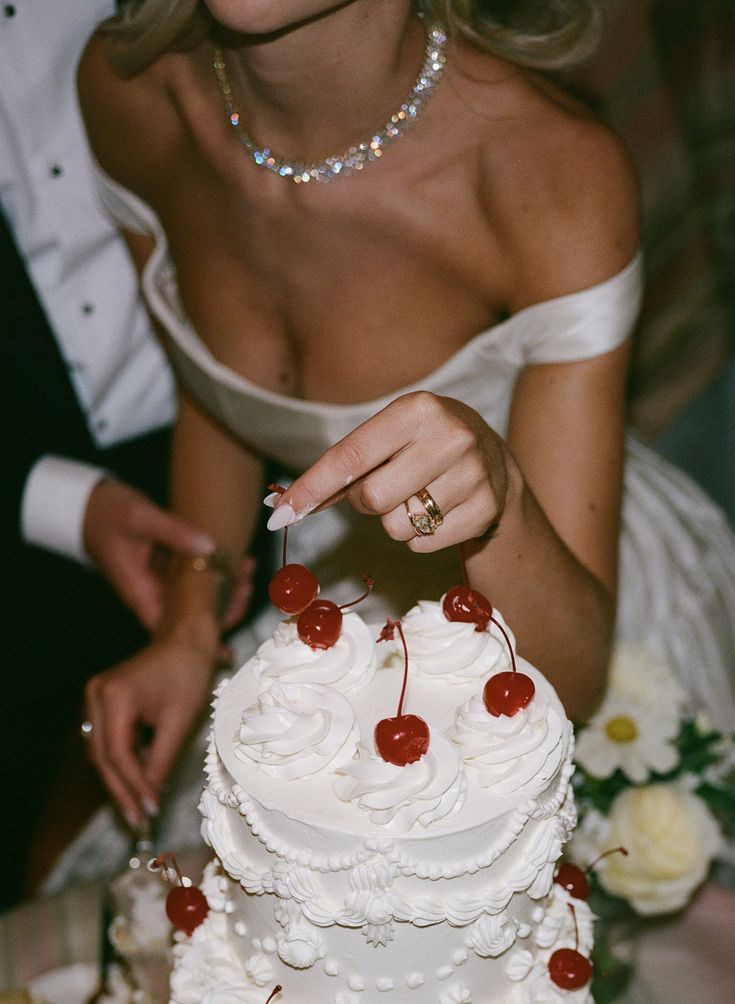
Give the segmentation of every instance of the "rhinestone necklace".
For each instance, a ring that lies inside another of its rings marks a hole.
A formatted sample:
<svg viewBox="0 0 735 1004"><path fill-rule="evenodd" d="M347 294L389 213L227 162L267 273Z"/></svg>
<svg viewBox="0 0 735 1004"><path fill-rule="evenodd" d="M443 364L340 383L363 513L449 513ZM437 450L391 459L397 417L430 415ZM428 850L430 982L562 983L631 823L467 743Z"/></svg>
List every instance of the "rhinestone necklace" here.
<svg viewBox="0 0 735 1004"><path fill-rule="evenodd" d="M267 147L259 147L249 135L243 125L236 96L230 82L221 48L215 47L213 66L224 99L227 115L240 143L254 162L279 176L297 183L317 182L326 183L364 168L367 164L380 158L388 145L403 136L431 96L442 74L446 58L444 52L447 36L440 28L427 25L425 57L418 78L406 99L383 127L366 141L347 149L344 153L330 156L319 162L311 163L290 160L275 154Z"/></svg>

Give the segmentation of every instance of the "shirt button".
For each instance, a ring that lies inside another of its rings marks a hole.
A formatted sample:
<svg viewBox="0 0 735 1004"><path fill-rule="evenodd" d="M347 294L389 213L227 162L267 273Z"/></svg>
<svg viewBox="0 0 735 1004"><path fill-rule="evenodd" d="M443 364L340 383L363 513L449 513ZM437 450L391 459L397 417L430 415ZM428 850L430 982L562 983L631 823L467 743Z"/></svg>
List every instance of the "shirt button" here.
<svg viewBox="0 0 735 1004"><path fill-rule="evenodd" d="M92 314L94 310L94 304L87 302L82 305L82 310L83 314L88 316Z"/></svg>
<svg viewBox="0 0 735 1004"><path fill-rule="evenodd" d="M10 4L6 4L3 8L3 12L6 17L10 18L15 16L16 10L15 6Z"/></svg>
<svg viewBox="0 0 735 1004"><path fill-rule="evenodd" d="M108 421L103 418L99 418L95 423L95 431L102 433L107 429L108 425Z"/></svg>
<svg viewBox="0 0 735 1004"><path fill-rule="evenodd" d="M63 168L58 164L53 164L50 168L50 173L52 177L60 177L63 172Z"/></svg>

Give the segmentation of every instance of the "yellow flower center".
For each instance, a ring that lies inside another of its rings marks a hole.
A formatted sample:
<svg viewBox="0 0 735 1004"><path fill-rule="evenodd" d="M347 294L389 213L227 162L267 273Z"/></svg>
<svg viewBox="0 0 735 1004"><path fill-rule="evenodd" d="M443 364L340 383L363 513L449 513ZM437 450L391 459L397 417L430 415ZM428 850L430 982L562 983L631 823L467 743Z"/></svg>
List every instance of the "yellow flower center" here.
<svg viewBox="0 0 735 1004"><path fill-rule="evenodd" d="M605 725L605 732L609 739L617 743L626 743L634 741L638 736L638 729L635 722L630 717L623 715L612 717Z"/></svg>

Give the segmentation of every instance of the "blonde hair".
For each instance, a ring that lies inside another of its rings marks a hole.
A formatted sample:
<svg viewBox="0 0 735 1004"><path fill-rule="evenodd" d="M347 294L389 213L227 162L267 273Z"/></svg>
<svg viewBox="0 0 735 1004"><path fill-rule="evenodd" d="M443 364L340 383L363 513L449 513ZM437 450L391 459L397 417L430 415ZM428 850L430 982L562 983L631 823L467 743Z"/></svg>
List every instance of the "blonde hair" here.
<svg viewBox="0 0 735 1004"><path fill-rule="evenodd" d="M415 9L452 35L465 38L478 47L523 66L550 71L565 69L585 59L598 43L600 29L599 0L414 0ZM103 29L110 43L110 56L117 69L126 76L140 72L165 51L192 46L206 35L214 22L199 0L127 0L121 13L105 22Z"/></svg>

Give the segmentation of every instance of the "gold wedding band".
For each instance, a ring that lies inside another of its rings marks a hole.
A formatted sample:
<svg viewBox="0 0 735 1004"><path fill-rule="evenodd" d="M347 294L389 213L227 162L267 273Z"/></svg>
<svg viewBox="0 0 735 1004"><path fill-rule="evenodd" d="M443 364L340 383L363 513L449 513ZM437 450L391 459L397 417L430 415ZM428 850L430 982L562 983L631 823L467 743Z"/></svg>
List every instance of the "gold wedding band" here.
<svg viewBox="0 0 735 1004"><path fill-rule="evenodd" d="M87 739L91 737L94 728L93 724L90 720L86 720L81 723L80 729L80 733L83 739Z"/></svg>
<svg viewBox="0 0 735 1004"><path fill-rule="evenodd" d="M408 517L417 535L422 536L432 535L443 522L444 518L440 508L427 489L423 488L415 493L425 511L421 513L415 513L411 511L408 499L404 503Z"/></svg>

